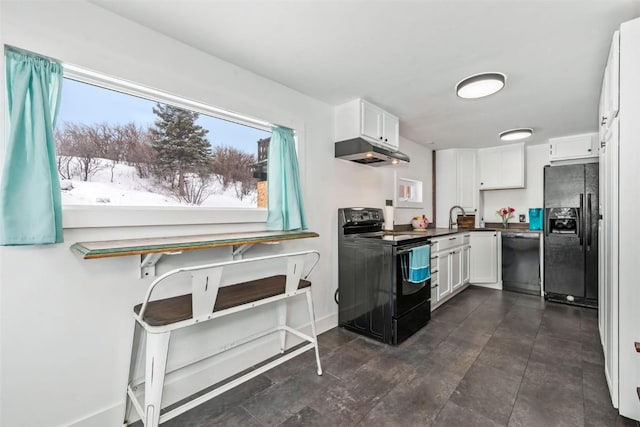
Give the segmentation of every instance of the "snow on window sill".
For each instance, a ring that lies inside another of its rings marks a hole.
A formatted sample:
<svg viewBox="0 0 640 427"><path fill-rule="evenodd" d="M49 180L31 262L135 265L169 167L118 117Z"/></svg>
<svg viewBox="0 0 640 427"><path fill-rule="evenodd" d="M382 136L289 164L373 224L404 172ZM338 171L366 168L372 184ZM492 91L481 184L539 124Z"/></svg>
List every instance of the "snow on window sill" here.
<svg viewBox="0 0 640 427"><path fill-rule="evenodd" d="M258 223L266 222L267 210L263 208L213 208L191 207L136 207L114 206L63 206L63 229L84 228L94 228L140 226L194 225Z"/></svg>

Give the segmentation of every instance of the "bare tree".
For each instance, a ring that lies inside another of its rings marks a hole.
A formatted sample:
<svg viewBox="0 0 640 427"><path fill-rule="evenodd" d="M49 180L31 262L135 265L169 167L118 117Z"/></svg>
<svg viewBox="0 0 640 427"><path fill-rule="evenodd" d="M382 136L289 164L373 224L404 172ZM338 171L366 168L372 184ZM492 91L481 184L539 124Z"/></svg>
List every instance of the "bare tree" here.
<svg viewBox="0 0 640 427"><path fill-rule="evenodd" d="M182 188L180 189L176 188L173 190L174 196L180 200L192 205L201 205L207 198L212 193L211 188L212 179L210 175L190 173L185 175L182 181Z"/></svg>
<svg viewBox="0 0 640 427"><path fill-rule="evenodd" d="M254 155L239 150L233 147L225 146L216 146L213 152L212 168L218 179L225 189L234 184L237 197L242 200L247 195L255 188L253 176L252 167L255 163L255 159Z"/></svg>
<svg viewBox="0 0 640 427"><path fill-rule="evenodd" d="M110 181L114 181L114 172L116 165L122 162L129 162L133 164L141 177L148 177L150 166L154 162L153 150L150 144L151 139L148 131L146 131L132 123L121 125L103 122L89 126L83 124L65 123L61 129L56 129L56 139L58 159L58 170L61 177L68 180L75 175L79 175L82 180L87 181L100 169L107 167L101 159L110 160L109 166L111 173Z"/></svg>
<svg viewBox="0 0 640 427"><path fill-rule="evenodd" d="M59 174L62 179L70 179L78 172L73 161L74 157L72 155L72 141L69 136L58 129L56 129L55 134L57 158L57 169Z"/></svg>
<svg viewBox="0 0 640 427"><path fill-rule="evenodd" d="M90 126L72 123L65 123L62 129L56 131L57 143L60 148L59 153L64 156L72 157L76 157L77 172L82 180L86 181L98 171L104 167L99 159L104 157L104 145L100 139L98 131ZM66 161L61 161L63 172L66 176L70 176L75 171L65 168Z"/></svg>

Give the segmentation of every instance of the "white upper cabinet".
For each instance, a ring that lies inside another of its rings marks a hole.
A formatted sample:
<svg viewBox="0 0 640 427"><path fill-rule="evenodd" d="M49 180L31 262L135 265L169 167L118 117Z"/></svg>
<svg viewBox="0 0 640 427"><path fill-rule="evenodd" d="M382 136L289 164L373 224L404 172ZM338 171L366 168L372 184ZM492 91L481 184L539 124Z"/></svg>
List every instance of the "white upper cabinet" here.
<svg viewBox="0 0 640 427"><path fill-rule="evenodd" d="M474 213L477 208L477 198L478 194L476 184L476 150L457 150L456 155L456 168L457 176L456 178L457 204L463 208L468 213Z"/></svg>
<svg viewBox="0 0 640 427"><path fill-rule="evenodd" d="M549 158L551 162L556 161L587 158L594 157L598 157L598 134L583 134L557 138L553 138L549 139L550 154Z"/></svg>
<svg viewBox="0 0 640 427"><path fill-rule="evenodd" d="M619 33L617 30L613 36L606 67L604 72L602 92L601 92L599 121L601 130L600 135L603 136L617 114L619 109L619 65L620 58Z"/></svg>
<svg viewBox="0 0 640 427"><path fill-rule="evenodd" d="M435 151L436 161L436 211L437 227L448 227L449 209L455 205L461 206L467 214L472 214L477 211L478 203L478 195L476 168L476 150L458 149L448 149Z"/></svg>
<svg viewBox="0 0 640 427"><path fill-rule="evenodd" d="M341 141L360 137L373 144L395 151L399 149L399 119L395 116L368 102L360 99L357 99L336 107L336 141Z"/></svg>
<svg viewBox="0 0 640 427"><path fill-rule="evenodd" d="M478 150L479 182L479 187L481 190L519 188L525 188L525 162L524 143L511 145L487 148Z"/></svg>
<svg viewBox="0 0 640 427"><path fill-rule="evenodd" d="M382 135L384 139L384 144L396 150L399 148L399 119L396 117L386 112L382 112Z"/></svg>
<svg viewBox="0 0 640 427"><path fill-rule="evenodd" d="M603 141L607 130L606 121L602 119L605 117L605 108L606 86L606 80L607 70L605 70L605 77L603 79L600 98L599 105L598 119L599 129L599 141Z"/></svg>
<svg viewBox="0 0 640 427"><path fill-rule="evenodd" d="M361 102L360 125L360 134L364 137L377 141L381 137L382 119L382 110L375 106L365 102Z"/></svg>
<svg viewBox="0 0 640 427"><path fill-rule="evenodd" d="M617 115L619 108L619 38L619 33L617 30L614 34L611 45L607 65L607 77L608 83L607 85L608 91L606 99L605 107L607 118L607 128L611 124L613 120Z"/></svg>

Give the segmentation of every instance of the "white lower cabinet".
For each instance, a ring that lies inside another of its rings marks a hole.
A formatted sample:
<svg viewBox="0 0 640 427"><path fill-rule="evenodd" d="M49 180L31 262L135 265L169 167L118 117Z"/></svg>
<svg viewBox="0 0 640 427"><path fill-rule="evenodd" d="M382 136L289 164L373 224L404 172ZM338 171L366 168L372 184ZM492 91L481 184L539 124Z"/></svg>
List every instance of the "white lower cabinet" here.
<svg viewBox="0 0 640 427"><path fill-rule="evenodd" d="M442 252L438 253L438 260L439 268L438 273L439 277L438 282L438 302L442 301L446 297L452 292L452 287L450 269L450 251L449 250Z"/></svg>
<svg viewBox="0 0 640 427"><path fill-rule="evenodd" d="M463 247L462 252L462 281L464 285L470 282L470 255L471 247L472 246L468 245Z"/></svg>
<svg viewBox="0 0 640 427"><path fill-rule="evenodd" d="M431 279L432 293L431 305L432 310L457 293L463 290L465 286L469 283L470 273L470 250L468 234L460 234L450 235L437 239L432 239L432 246L431 269L432 275Z"/></svg>
<svg viewBox="0 0 640 427"><path fill-rule="evenodd" d="M462 274L462 248L459 248L450 252L450 267L451 275L452 291L456 290L463 285Z"/></svg>
<svg viewBox="0 0 640 427"><path fill-rule="evenodd" d="M498 283L498 232L492 231L480 231L478 232L471 232L470 241L470 283Z"/></svg>

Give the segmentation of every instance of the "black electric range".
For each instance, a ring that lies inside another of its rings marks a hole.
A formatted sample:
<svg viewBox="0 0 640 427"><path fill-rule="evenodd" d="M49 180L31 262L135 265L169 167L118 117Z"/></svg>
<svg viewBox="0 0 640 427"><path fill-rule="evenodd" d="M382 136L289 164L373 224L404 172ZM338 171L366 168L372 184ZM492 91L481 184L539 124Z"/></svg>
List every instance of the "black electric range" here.
<svg viewBox="0 0 640 427"><path fill-rule="evenodd" d="M402 270L409 264L409 258L412 248L430 244L429 236L388 232L383 231L384 218L382 210L375 208L343 208L338 210L339 306L339 326L368 336L390 344L398 344L424 326L430 320L430 279L417 283L409 282Z"/></svg>

